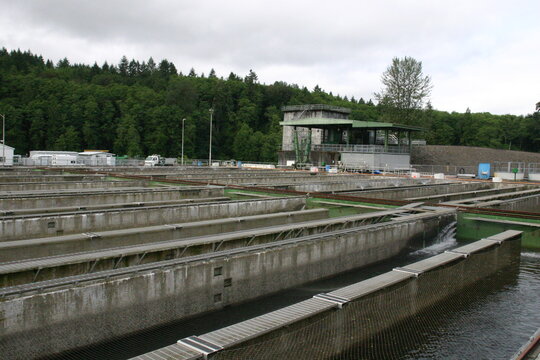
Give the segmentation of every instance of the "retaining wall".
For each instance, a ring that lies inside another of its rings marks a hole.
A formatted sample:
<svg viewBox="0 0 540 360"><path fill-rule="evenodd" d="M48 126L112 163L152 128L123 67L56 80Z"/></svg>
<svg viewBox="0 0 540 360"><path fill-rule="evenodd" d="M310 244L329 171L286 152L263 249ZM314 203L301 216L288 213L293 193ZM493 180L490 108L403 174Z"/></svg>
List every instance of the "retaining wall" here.
<svg viewBox="0 0 540 360"><path fill-rule="evenodd" d="M497 149L477 147L459 146L430 145L424 146L413 146L411 154L411 164L441 165L460 166L478 166L479 163L489 163L493 164L495 161L502 162L513 162L540 163L540 154L538 153Z"/></svg>

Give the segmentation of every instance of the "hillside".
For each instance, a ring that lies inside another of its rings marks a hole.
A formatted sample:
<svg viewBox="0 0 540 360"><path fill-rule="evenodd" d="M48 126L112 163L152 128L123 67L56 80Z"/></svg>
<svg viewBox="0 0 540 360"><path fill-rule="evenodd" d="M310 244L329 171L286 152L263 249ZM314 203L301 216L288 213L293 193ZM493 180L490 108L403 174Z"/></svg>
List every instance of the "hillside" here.
<svg viewBox="0 0 540 360"><path fill-rule="evenodd" d="M227 78L217 77L213 69L206 75L191 69L185 74L178 70L174 64L166 60L156 63L152 58L142 62L122 58L117 65L104 64L98 65L71 64L67 58L55 64L29 52L1 50L0 52L0 113L6 114L6 144L16 147L16 153L23 154L36 149L62 150L107 149L119 155L142 156L151 153L159 153L166 156L178 156L180 152L182 119L185 118L185 154L192 158L206 158L208 153L210 117L209 109L213 107L213 152L215 158L260 161L276 161L281 139L281 129L278 123L282 117L280 109L283 105L317 103L344 106L352 109L351 119L377 121L383 119L377 106L368 100L336 96L317 87L311 91L306 88L281 82L267 85L259 83L256 73L251 70L244 78L232 73ZM497 116L486 113L448 113L429 108L419 112L413 124L425 127L427 131L421 135L430 144L480 146L540 152L540 114L536 113L525 117L511 115Z"/></svg>

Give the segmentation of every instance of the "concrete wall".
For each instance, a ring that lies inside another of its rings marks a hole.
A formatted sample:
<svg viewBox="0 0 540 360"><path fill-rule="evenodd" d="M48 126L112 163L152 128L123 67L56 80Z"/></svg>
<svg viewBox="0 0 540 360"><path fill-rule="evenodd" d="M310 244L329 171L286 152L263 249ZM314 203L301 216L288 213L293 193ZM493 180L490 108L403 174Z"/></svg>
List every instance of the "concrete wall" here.
<svg viewBox="0 0 540 360"><path fill-rule="evenodd" d="M104 181L105 175L63 175L37 175L42 173L37 173L30 175L32 173L19 173L18 175L14 174L10 174L8 175L4 174L0 174L0 184L6 183L10 183L17 182L15 183L28 182L48 182L71 181L100 181L98 180Z"/></svg>
<svg viewBox="0 0 540 360"><path fill-rule="evenodd" d="M275 241L314 235L358 227L379 221L383 217L389 218L400 211L385 211L366 214L275 226L187 238L181 238L159 243L147 243L119 248L105 249L86 252L79 252L75 254L46 259L30 259L6 266L0 265L0 287L12 286L96 272L109 270L179 258L235 249L246 246L270 243Z"/></svg>
<svg viewBox="0 0 540 360"><path fill-rule="evenodd" d="M241 179L241 181L246 181L246 179L273 179L274 181L285 180L285 181L290 180L294 181L294 179L306 177L306 178L310 178L310 174L305 171L297 171L281 172L277 171L269 173L259 173L261 172L251 173L242 172L236 173L225 173L217 171L215 173L209 174L196 175L170 174L165 174L159 175L159 178L174 179L184 179L196 181L209 181L207 180L218 181L221 179ZM343 177L352 176L350 175L341 174L339 175L332 175L334 176ZM158 178L158 175L148 175L154 178ZM322 178L325 174L319 174Z"/></svg>
<svg viewBox="0 0 540 360"><path fill-rule="evenodd" d="M214 176L207 180L201 179L197 180L189 179L195 181L200 181L204 183L227 184L263 184L267 185L282 184L292 184L325 181L335 181L336 179L342 181L357 181L363 179L357 175L329 175L323 174L311 175L305 172L295 173L285 176L275 177L262 175L245 177L220 177Z"/></svg>
<svg viewBox="0 0 540 360"><path fill-rule="evenodd" d="M433 317L448 316L444 311L444 300L452 296L459 296L460 291L465 291L476 283L496 273L501 275L488 279L497 287L501 288L518 279L519 263L515 259L520 257L520 240L512 240L483 252L473 254L466 259L442 266L421 275L417 278L413 277L402 281L396 285L385 287L347 304L340 310L331 310L314 317L302 320L281 330L239 344L236 350L233 348L221 351L211 357L216 360L241 359L319 359L323 353L325 358L350 358L346 355L362 353L351 350L370 345L362 343L396 325L404 326L403 331L415 331L414 324L418 321L420 325L427 311ZM403 325L402 321L411 321L411 326ZM389 341L400 341L394 338Z"/></svg>
<svg viewBox="0 0 540 360"><path fill-rule="evenodd" d="M147 244L158 242L183 239L248 230L258 228L291 224L308 221L326 219L328 215L328 209L313 209L303 211L287 212L212 220L154 226L95 232L90 236L86 234L77 234L43 238L0 242L0 262L17 261L25 259L40 258L51 256L102 250L109 248Z"/></svg>
<svg viewBox="0 0 540 360"><path fill-rule="evenodd" d="M340 195L355 196L383 199L398 200L415 197L436 195L448 193L453 193L478 190L490 189L498 186L491 183L473 182L463 183L455 182L455 183L435 185L429 184L422 186L407 188L401 188L378 190L370 190L340 193Z"/></svg>
<svg viewBox="0 0 540 360"><path fill-rule="evenodd" d="M121 191L113 193L110 192L102 193L97 192L93 194L87 192L83 195L75 193L67 194L54 194L54 196L47 196L39 197L34 194L26 197L22 193L20 197L8 197L0 198L0 209L5 210L48 208L68 206L84 206L121 203L175 200L194 198L203 198L224 196L224 188L216 187L176 187L174 188L147 188L139 190L135 189L124 192Z"/></svg>
<svg viewBox="0 0 540 360"><path fill-rule="evenodd" d="M280 246L246 248L193 260L186 259L174 266L164 266L160 269L135 273L130 276L83 283L71 287L46 290L42 292L8 296L0 299L0 313L4 314L0 335L0 346L6 359L25 359L57 352L84 345L170 321L218 309L304 283L369 264L397 255L412 239L436 232L438 228L455 218L455 212L442 213L384 224L368 226L359 232L344 233L340 236L318 238L311 241L283 241Z"/></svg>
<svg viewBox="0 0 540 360"><path fill-rule="evenodd" d="M511 186L503 187L505 186L499 187L497 186L493 189L476 190L445 194L427 196L423 196L412 198L408 198L405 200L418 201L424 201L434 203L448 202L453 201L457 201L465 199L472 199L484 197L489 196L493 196L510 193L522 191L528 189L523 187L518 185L519 186L509 187Z"/></svg>
<svg viewBox="0 0 540 360"><path fill-rule="evenodd" d="M100 181L78 182L52 182L34 183L30 182L26 183L8 183L0 184L0 191L23 191L46 190L76 189L101 188L105 188L128 187L135 186L139 187L146 186L148 182L144 180L138 180L136 181Z"/></svg>
<svg viewBox="0 0 540 360"><path fill-rule="evenodd" d="M535 195L514 199L509 199L502 202L496 205L488 206L495 209L532 212L540 213L540 195Z"/></svg>
<svg viewBox="0 0 540 360"><path fill-rule="evenodd" d="M288 186L287 189L299 191L312 192L326 192L341 191L343 190L348 191L368 189L382 187L390 187L394 186L396 187L408 185L433 184L439 182L448 182L444 180L421 179L403 178L394 178L384 177L380 177L375 179L368 179L356 178L358 179L351 178L350 181L341 181L337 177L335 182L330 181L314 183L308 183Z"/></svg>
<svg viewBox="0 0 540 360"><path fill-rule="evenodd" d="M301 210L306 206L306 197L289 197L287 198L274 198L213 203L192 204L175 206L167 206L106 211L83 212L68 214L54 214L37 217L30 216L26 217L4 217L0 222L0 241L6 241L87 232L111 230L132 227L138 227L180 222L185 222L270 213Z"/></svg>

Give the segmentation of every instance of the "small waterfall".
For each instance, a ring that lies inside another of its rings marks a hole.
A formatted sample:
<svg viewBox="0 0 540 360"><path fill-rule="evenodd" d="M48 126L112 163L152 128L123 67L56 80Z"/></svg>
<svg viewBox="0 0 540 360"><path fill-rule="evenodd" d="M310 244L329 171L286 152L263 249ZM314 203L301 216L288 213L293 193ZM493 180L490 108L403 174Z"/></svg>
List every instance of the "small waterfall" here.
<svg viewBox="0 0 540 360"><path fill-rule="evenodd" d="M422 249L416 251L411 254L416 255L425 254L434 255L442 252L448 249L457 245L457 241L455 237L457 229L457 222L452 222L444 227L438 234L434 240L432 244Z"/></svg>

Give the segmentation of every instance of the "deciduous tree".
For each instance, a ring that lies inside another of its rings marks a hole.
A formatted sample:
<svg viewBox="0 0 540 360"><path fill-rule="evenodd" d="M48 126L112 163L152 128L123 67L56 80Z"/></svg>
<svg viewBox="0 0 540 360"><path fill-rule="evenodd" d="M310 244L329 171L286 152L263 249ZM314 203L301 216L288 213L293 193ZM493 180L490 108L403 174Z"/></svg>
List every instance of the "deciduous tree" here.
<svg viewBox="0 0 540 360"><path fill-rule="evenodd" d="M394 57L391 64L382 75L381 80L384 87L380 92L374 94L378 102L385 117L394 122L399 122L409 124L414 122L414 117L417 111L421 109L424 101L430 94L432 87L431 80L429 76L423 74L422 67L422 63L411 57L397 58Z"/></svg>

